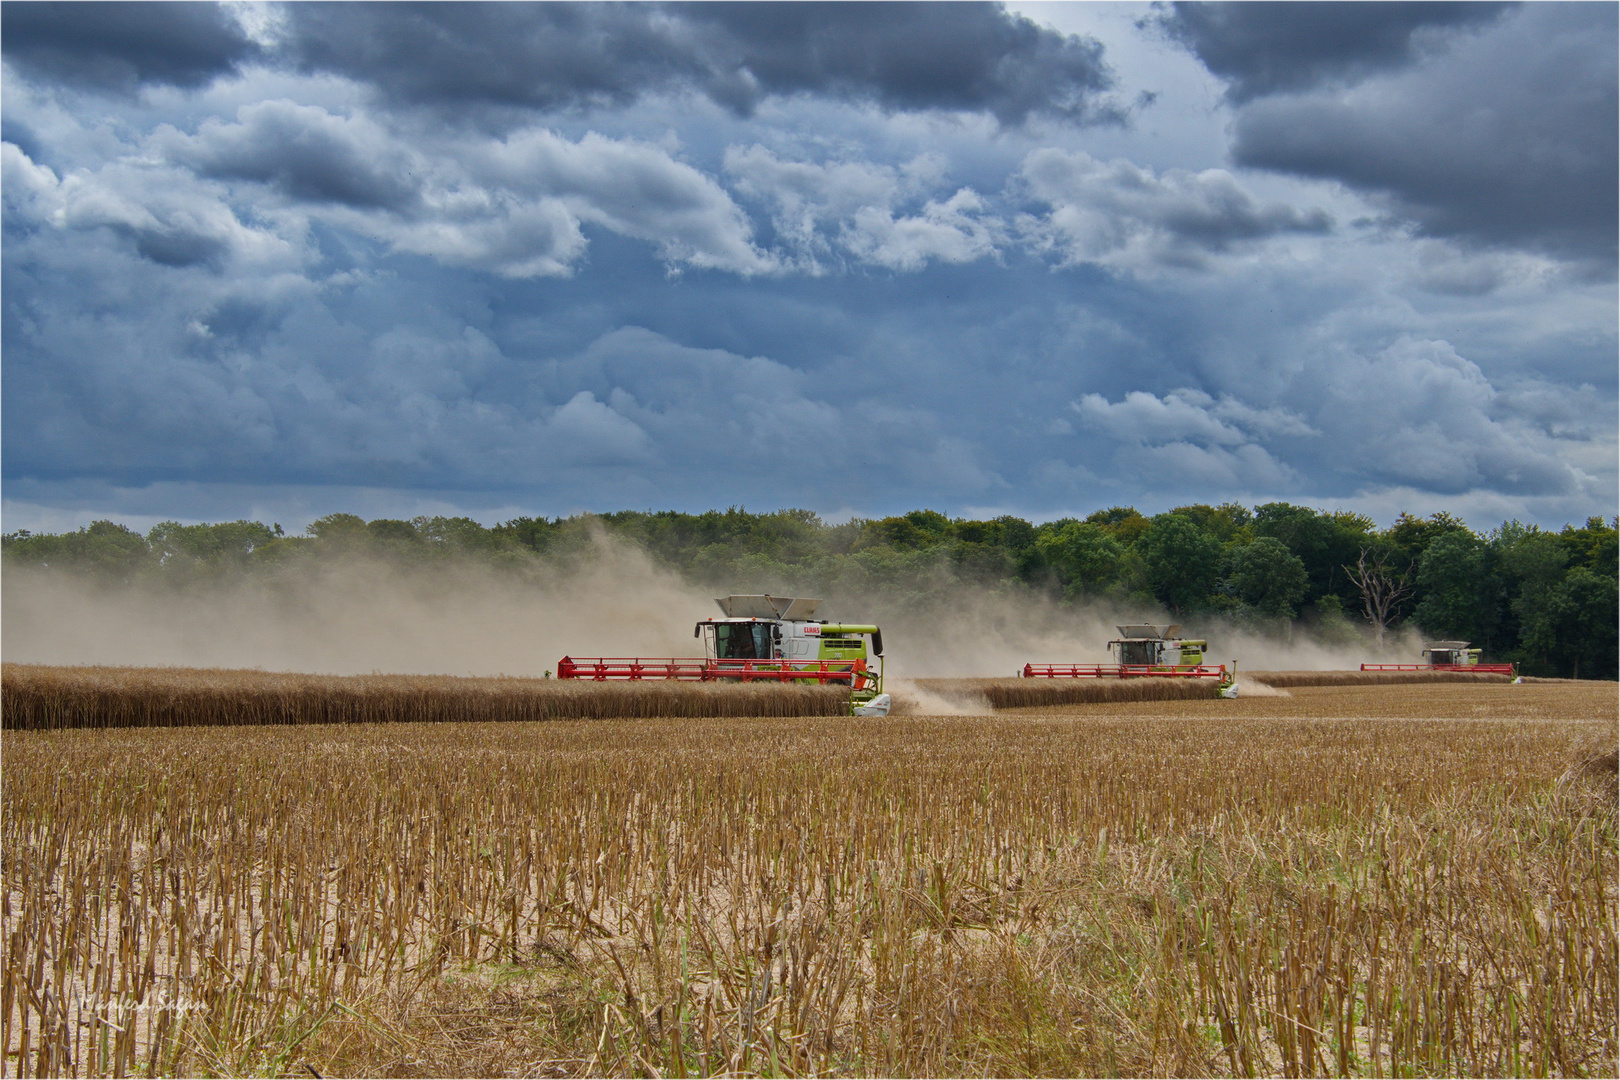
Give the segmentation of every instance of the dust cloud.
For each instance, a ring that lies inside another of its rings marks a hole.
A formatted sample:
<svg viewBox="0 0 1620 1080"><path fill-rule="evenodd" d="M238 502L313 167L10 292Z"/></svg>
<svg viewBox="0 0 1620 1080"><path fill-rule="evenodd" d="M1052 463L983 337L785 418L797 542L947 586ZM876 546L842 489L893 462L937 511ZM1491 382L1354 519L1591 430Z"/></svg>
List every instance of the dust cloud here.
<svg viewBox="0 0 1620 1080"><path fill-rule="evenodd" d="M994 707L984 694L973 692L942 694L923 689L910 679L886 680L886 687L890 690L895 703L895 714L900 715L951 716L956 715L984 716L995 712Z"/></svg>
<svg viewBox="0 0 1620 1080"><path fill-rule="evenodd" d="M1382 647L1352 624L1341 628L1341 641L1322 641L1302 625L1280 625L1269 633L1198 615L1179 619L1148 606L1068 605L1039 597L961 586L940 589L942 600L907 608L873 600L869 617L883 626L889 675L907 678L950 677L1014 677L1026 663L1112 663L1108 641L1119 636L1118 625L1130 623L1182 624L1178 636L1207 640L1206 664L1236 664L1239 671L1356 669L1363 662L1419 662L1423 639L1413 629L1388 635ZM840 617L854 619L854 614L840 611Z"/></svg>
<svg viewBox="0 0 1620 1080"><path fill-rule="evenodd" d="M175 589L156 584L116 587L26 571L7 571L1 600L0 649L8 662L248 668L334 674L365 673L540 676L564 656L692 655L694 622L719 614L713 599L657 567L636 548L602 542L592 556L572 569L516 574L482 566L408 567L367 559L314 563L268 579L239 580Z"/></svg>
<svg viewBox="0 0 1620 1080"><path fill-rule="evenodd" d="M291 564L272 573L169 584L102 585L87 579L26 569L7 569L0 599L0 650L7 661L58 664L213 667L337 674L371 673L541 676L563 656L690 656L700 652L693 623L720 614L712 598L724 591L766 592L760 583L740 581L722 590L695 587L632 545L601 534L587 556L565 567L539 563L515 569L468 563L405 565L364 558ZM827 597L818 617L883 626L888 678L1015 676L1026 662L1108 663L1107 643L1121 622L1173 622L1159 611L1066 605L1034 596L943 581L926 599L898 600L877 594ZM1381 651L1360 633L1351 641L1327 645L1297 627L1272 634L1188 618L1180 634L1208 639L1208 662L1238 662L1240 671L1353 669L1362 661L1418 660L1421 646L1414 634L1392 636ZM929 712L978 711L981 702L929 701ZM915 701L921 693L909 685L902 691Z"/></svg>

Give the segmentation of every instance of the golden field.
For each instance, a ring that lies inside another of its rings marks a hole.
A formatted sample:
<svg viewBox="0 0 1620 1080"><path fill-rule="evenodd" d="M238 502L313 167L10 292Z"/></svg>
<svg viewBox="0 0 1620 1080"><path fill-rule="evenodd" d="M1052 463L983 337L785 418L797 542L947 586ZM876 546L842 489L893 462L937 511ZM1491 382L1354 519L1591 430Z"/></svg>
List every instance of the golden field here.
<svg viewBox="0 0 1620 1080"><path fill-rule="evenodd" d="M1043 705L989 716L651 719L142 728L4 732L3 1013L7 1074L434 1075L1614 1075L1618 1062L1614 683L1299 686L1236 699Z"/></svg>

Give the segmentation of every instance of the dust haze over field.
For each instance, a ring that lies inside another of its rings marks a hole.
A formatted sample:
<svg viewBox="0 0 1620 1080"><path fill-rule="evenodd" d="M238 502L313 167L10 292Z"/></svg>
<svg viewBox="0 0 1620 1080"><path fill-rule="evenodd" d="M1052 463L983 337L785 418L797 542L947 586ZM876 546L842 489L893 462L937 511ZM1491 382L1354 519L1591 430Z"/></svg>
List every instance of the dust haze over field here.
<svg viewBox="0 0 1620 1080"><path fill-rule="evenodd" d="M716 594L777 591L771 583L740 580L718 589L695 586L630 544L600 534L584 557L561 564L534 563L518 569L477 563L405 564L368 556L297 563L261 575L228 575L177 585L156 581L111 584L73 575L10 567L5 574L0 644L8 661L27 663L223 667L338 674L370 673L540 676L564 656L690 656L701 648L691 633L696 620L717 616ZM849 595L826 595L819 617L882 625L890 677L1011 676L1027 662L1105 662L1118 622L1175 622L1161 611L1096 603L1078 608L1035 595L988 588L942 575L926 599ZM1208 638L1210 663L1236 661L1242 670L1352 668L1364 660L1417 660L1420 644L1415 632L1391 637L1381 652L1369 640L1328 646L1297 625L1288 640L1195 617L1184 620L1183 635Z"/></svg>

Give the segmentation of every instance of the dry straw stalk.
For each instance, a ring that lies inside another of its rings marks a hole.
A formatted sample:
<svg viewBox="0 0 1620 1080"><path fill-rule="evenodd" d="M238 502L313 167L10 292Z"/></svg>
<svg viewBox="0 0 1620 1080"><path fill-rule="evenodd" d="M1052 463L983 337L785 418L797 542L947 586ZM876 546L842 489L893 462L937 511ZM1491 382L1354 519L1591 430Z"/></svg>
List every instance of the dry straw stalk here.
<svg viewBox="0 0 1620 1080"><path fill-rule="evenodd" d="M998 709L1114 702L1214 700L1218 695L1218 687L1213 679L1177 677L1140 677L1127 679L1107 678L1090 679L1040 678L977 679L920 679L915 681L919 689L950 698L982 698Z"/></svg>
<svg viewBox="0 0 1620 1080"><path fill-rule="evenodd" d="M1221 702L1133 703L1080 716L642 721L6 732L0 1034L11 1074L518 1075L1615 1075L1617 1036L1616 834L1614 800L1580 794L1597 744L1614 748L1612 688L1513 688L1568 704L1560 716L1507 723L1466 719L1491 687L1434 687L1428 701L1452 703L1420 721L1353 719L1402 689L1304 689L1280 703L1340 702L1337 716L1246 718Z"/></svg>

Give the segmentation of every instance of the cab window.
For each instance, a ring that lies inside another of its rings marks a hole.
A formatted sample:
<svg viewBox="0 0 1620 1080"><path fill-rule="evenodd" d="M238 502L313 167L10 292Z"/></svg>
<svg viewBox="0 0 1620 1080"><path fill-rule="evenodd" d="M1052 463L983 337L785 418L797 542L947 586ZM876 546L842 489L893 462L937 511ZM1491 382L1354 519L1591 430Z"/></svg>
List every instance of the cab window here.
<svg viewBox="0 0 1620 1080"><path fill-rule="evenodd" d="M1151 665L1157 663L1159 650L1157 642L1147 641L1121 641L1120 646L1120 664L1125 665Z"/></svg>
<svg viewBox="0 0 1620 1080"><path fill-rule="evenodd" d="M770 659L772 655L771 644L771 625L766 623L717 623L715 627L716 635L716 656L720 659Z"/></svg>

